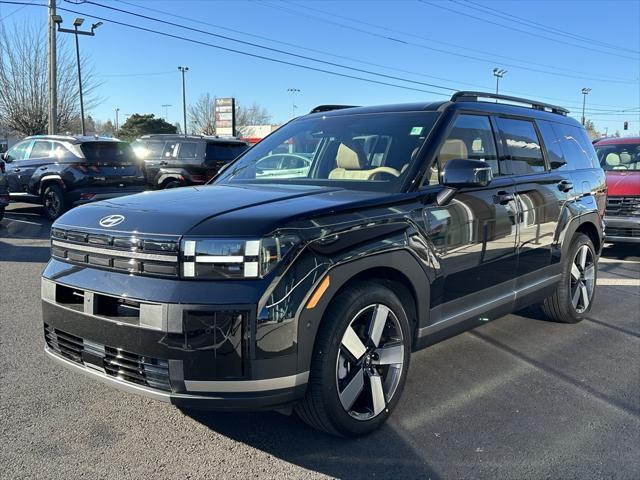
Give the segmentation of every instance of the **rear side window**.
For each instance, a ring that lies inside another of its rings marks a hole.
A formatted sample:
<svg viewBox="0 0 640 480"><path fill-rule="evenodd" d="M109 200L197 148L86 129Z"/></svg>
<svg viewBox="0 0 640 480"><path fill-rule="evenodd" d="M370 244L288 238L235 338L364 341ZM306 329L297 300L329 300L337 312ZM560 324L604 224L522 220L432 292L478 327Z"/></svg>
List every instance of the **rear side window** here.
<svg viewBox="0 0 640 480"><path fill-rule="evenodd" d="M101 163L105 162L112 163L127 163L135 161L135 155L129 144L122 142L88 142L81 145L80 148L84 156L87 161Z"/></svg>
<svg viewBox="0 0 640 480"><path fill-rule="evenodd" d="M226 163L234 159L242 153L248 148L246 145L240 144L211 143L207 143L206 148L206 156L207 160L212 160Z"/></svg>
<svg viewBox="0 0 640 480"><path fill-rule="evenodd" d="M197 158L198 148L198 143L194 142L181 142L179 148L177 157L181 159L193 159Z"/></svg>
<svg viewBox="0 0 640 480"><path fill-rule="evenodd" d="M567 164L564 158L564 154L562 149L560 140L556 134L552 124L546 121L538 121L538 126L543 140L551 170L563 170L567 169Z"/></svg>
<svg viewBox="0 0 640 480"><path fill-rule="evenodd" d="M534 125L532 121L506 118L497 118L497 122L500 129L511 166L511 173L517 175L544 172L545 170L544 158L542 152L541 144Z"/></svg>
<svg viewBox="0 0 640 480"><path fill-rule="evenodd" d="M553 128L560 142L564 155L565 160L570 169L585 169L597 167L599 163L594 149L584 129L571 125L554 123Z"/></svg>

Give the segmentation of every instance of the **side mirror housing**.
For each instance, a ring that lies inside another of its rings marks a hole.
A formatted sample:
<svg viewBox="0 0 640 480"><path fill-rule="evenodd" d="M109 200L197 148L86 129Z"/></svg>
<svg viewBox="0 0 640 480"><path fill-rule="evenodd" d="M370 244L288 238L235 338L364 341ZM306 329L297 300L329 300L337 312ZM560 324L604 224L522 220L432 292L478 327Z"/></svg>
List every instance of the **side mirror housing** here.
<svg viewBox="0 0 640 480"><path fill-rule="evenodd" d="M447 162L443 170L442 181L443 185L453 188L470 187L485 187L492 181L493 175L491 167L485 162L480 160L462 159L452 159Z"/></svg>

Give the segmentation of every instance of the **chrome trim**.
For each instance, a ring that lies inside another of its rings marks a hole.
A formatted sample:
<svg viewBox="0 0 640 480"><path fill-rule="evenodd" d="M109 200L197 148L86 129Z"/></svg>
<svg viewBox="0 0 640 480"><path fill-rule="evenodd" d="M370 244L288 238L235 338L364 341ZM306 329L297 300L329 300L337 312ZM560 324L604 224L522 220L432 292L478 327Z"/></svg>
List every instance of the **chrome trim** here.
<svg viewBox="0 0 640 480"><path fill-rule="evenodd" d="M244 263L244 256L219 256L201 255L195 257L196 263Z"/></svg>
<svg viewBox="0 0 640 480"><path fill-rule="evenodd" d="M177 256L162 255L118 250L95 247L83 244L77 244L52 240L52 245L59 247L78 251L101 254L109 256L113 256L136 259L169 262L175 263L178 259Z"/></svg>
<svg viewBox="0 0 640 480"><path fill-rule="evenodd" d="M184 380L185 386L189 391L202 392L236 393L245 392L258 392L290 388L307 383L309 375L309 371L301 373L284 377L256 380L218 381L204 381Z"/></svg>

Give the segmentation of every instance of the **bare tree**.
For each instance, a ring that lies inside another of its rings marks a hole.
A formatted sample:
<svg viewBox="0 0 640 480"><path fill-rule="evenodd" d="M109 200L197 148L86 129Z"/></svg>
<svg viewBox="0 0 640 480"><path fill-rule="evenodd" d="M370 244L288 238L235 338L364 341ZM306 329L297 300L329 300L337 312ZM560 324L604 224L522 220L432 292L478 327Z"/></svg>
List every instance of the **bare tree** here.
<svg viewBox="0 0 640 480"><path fill-rule="evenodd" d="M48 90L46 29L39 28L35 23L26 21L22 26L15 25L9 30L4 23L0 23L0 114L7 128L20 135L29 135L46 133L48 124ZM59 131L79 131L79 95L76 72L75 57L64 39L58 42L57 82L58 90L58 117L57 122ZM96 79L95 73L86 60L82 60L81 65L83 72L83 89L86 109L88 110L97 105L96 91L101 85Z"/></svg>
<svg viewBox="0 0 640 480"><path fill-rule="evenodd" d="M211 135L215 135L215 111L214 98L208 93L201 94L196 103L188 107L188 114L190 131L196 134Z"/></svg>
<svg viewBox="0 0 640 480"><path fill-rule="evenodd" d="M236 120L236 129L239 136L245 136L246 127L253 125L260 125L269 123L271 119L271 116L265 107L262 107L254 101L249 107L245 107L236 102L235 114Z"/></svg>

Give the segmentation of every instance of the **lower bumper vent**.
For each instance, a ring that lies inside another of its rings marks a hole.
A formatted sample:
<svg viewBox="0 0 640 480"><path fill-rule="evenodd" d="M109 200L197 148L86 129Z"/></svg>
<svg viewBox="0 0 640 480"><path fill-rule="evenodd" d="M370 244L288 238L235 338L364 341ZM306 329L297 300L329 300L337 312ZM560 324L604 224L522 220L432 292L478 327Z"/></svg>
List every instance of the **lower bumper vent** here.
<svg viewBox="0 0 640 480"><path fill-rule="evenodd" d="M171 391L169 380L168 361L160 359L144 356L92 342L51 327L45 324L44 328L45 340L49 348L58 354L74 362L91 368L103 370L108 375L127 382L167 391Z"/></svg>

